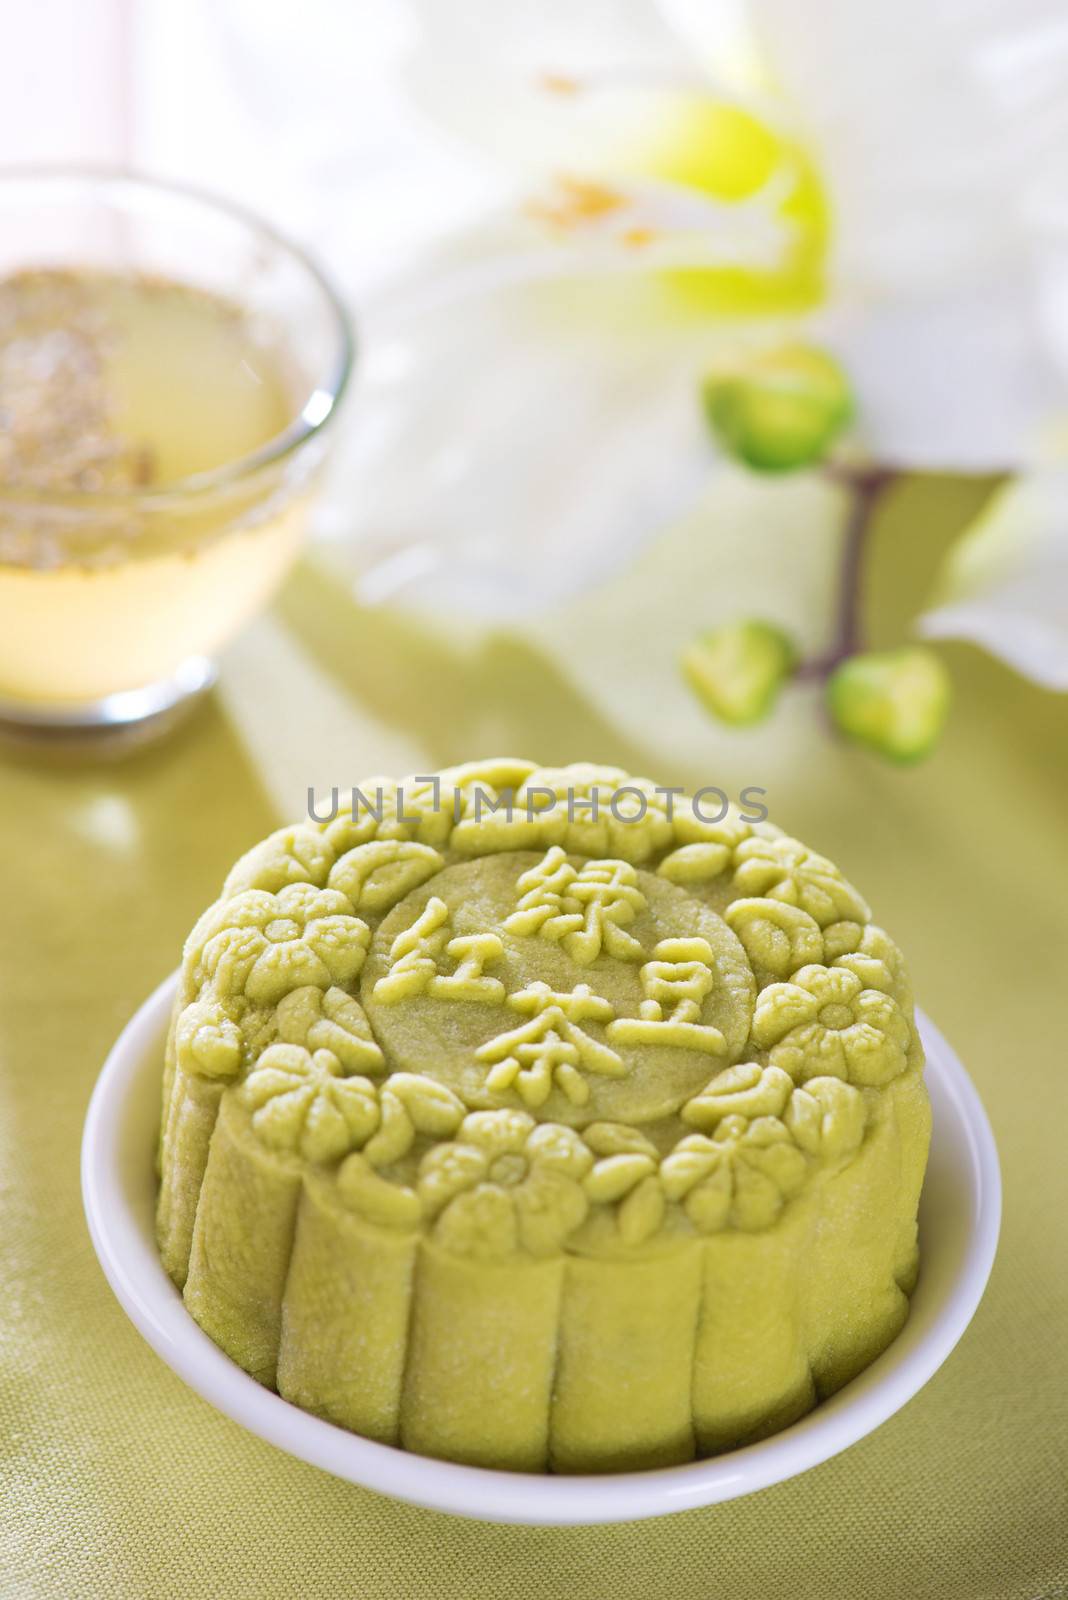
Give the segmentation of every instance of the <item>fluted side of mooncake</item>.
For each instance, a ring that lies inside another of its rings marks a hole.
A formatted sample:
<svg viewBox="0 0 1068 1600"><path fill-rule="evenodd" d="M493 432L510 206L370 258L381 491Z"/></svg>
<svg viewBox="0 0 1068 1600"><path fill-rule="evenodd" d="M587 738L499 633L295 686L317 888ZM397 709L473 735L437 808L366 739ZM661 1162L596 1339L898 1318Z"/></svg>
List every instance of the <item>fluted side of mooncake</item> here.
<svg viewBox="0 0 1068 1600"><path fill-rule="evenodd" d="M837 867L767 824L731 812L712 822L687 800L613 770L498 761L397 783L370 779L353 811L281 830L242 859L188 940L165 1066L158 1226L161 1255L198 1323L246 1370L293 1402L366 1436L444 1458L522 1470L588 1471L659 1467L730 1448L786 1426L861 1370L900 1330L917 1269L916 1214L930 1127L922 1059L902 957Z"/></svg>

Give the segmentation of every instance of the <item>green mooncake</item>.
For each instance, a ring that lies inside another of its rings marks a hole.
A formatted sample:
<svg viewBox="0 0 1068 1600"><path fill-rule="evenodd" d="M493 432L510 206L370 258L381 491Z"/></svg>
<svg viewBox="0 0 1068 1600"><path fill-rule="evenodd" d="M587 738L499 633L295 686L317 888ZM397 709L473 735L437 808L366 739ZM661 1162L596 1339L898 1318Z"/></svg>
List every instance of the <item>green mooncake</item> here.
<svg viewBox="0 0 1068 1600"><path fill-rule="evenodd" d="M609 769L498 760L400 781L372 779L323 816L279 831L241 859L187 941L164 1071L158 1234L162 1258L197 1323L246 1371L296 1404L365 1436L454 1461L529 1471L586 1472L661 1467L731 1448L781 1429L849 1380L887 1346L904 1322L917 1268L916 1214L930 1134L922 1055L902 955L834 864L770 825Z"/></svg>

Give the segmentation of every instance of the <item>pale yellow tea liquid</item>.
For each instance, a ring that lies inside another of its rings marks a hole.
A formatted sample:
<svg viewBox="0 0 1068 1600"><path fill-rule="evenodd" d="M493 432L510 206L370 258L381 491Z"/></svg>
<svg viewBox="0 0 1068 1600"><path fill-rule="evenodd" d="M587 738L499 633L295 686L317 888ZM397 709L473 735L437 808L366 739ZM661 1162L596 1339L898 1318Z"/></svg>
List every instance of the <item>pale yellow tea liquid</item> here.
<svg viewBox="0 0 1068 1600"><path fill-rule="evenodd" d="M235 466L283 434L295 418L296 373L286 371L281 350L235 304L169 280L44 269L0 280L0 699L38 703L79 703L161 681L190 656L209 655L262 606L293 560L303 535L304 494L278 463L199 480L198 476Z"/></svg>

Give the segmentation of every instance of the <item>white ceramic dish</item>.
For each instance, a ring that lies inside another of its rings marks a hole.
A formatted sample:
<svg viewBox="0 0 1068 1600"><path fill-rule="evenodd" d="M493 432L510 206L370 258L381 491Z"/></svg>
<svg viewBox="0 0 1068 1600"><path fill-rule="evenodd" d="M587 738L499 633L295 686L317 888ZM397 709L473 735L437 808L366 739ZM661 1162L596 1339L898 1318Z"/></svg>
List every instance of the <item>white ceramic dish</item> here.
<svg viewBox="0 0 1068 1600"><path fill-rule="evenodd" d="M163 1044L176 984L173 977L160 986L133 1017L110 1052L90 1102L81 1150L83 1198L93 1243L111 1287L134 1324L166 1363L205 1399L258 1436L343 1479L423 1506L485 1520L545 1525L602 1523L648 1517L724 1501L791 1477L831 1457L874 1430L918 1392L952 1351L975 1312L992 1267L1000 1222L1000 1177L995 1143L981 1103L963 1067L937 1029L920 1014L934 1119L931 1157L920 1209L922 1265L908 1323L890 1348L863 1374L801 1421L766 1441L711 1459L653 1472L577 1477L544 1476L475 1469L423 1457L361 1438L302 1411L256 1383L224 1355L193 1321L156 1255L153 1222L156 1186L153 1166Z"/></svg>

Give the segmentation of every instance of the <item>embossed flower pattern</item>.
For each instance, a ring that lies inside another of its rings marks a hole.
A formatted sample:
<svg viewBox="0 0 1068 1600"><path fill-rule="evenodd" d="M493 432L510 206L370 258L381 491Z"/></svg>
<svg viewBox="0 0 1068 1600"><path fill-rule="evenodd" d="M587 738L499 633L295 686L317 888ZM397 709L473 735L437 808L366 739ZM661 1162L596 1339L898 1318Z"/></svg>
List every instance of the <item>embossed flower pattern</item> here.
<svg viewBox="0 0 1068 1600"><path fill-rule="evenodd" d="M275 1039L278 1025L274 1007L254 1005L245 995L220 995L209 989L179 1011L174 1024L175 1061L182 1071L196 1077L220 1080L232 1080Z"/></svg>
<svg viewBox="0 0 1068 1600"><path fill-rule="evenodd" d="M755 835L741 843L735 852L734 886L740 896L765 897L785 902L807 912L821 927L846 917L866 922L871 912L863 899L830 860L812 851L795 839L785 835L768 837Z"/></svg>
<svg viewBox="0 0 1068 1600"><path fill-rule="evenodd" d="M754 1042L767 1051L770 1065L782 1068L796 1083L820 1076L836 1077L861 1086L884 1086L905 1069L911 1033L909 1023L894 999L881 991L864 988L860 977L846 969L811 965L801 968L789 982L769 985L758 997L753 1026Z"/></svg>
<svg viewBox="0 0 1068 1600"><path fill-rule="evenodd" d="M583 1180L588 1199L597 1204L614 1207L616 1225L622 1242L631 1246L643 1243L659 1230L667 1210L664 1193L658 1177L659 1153L656 1146L637 1128L615 1123L596 1123L584 1130L584 1140L596 1159Z"/></svg>
<svg viewBox="0 0 1068 1600"><path fill-rule="evenodd" d="M336 857L328 842L308 822L277 830L241 857L228 874L223 895L230 896L252 889L276 893L291 883L308 883L322 887Z"/></svg>
<svg viewBox="0 0 1068 1600"><path fill-rule="evenodd" d="M579 762L567 768L544 768L528 773L515 788L513 802L507 811L478 806L458 823L450 837L450 847L466 856L493 850L562 847L565 851L594 858L618 858L639 865L672 845L674 831L665 792L646 779L632 777L618 769Z"/></svg>
<svg viewBox="0 0 1068 1600"><path fill-rule="evenodd" d="M555 1124L537 1124L529 1114L514 1110L474 1112L463 1119L455 1141L433 1147L422 1159L417 1190L427 1214L436 1219L434 1233L439 1242L455 1253L486 1258L506 1257L521 1248L538 1257L553 1255L585 1218L589 1203L582 1182L594 1159L578 1132Z"/></svg>
<svg viewBox="0 0 1068 1600"><path fill-rule="evenodd" d="M378 1093L370 1080L361 1076L345 1076L339 1058L326 1048L310 1051L299 1045L281 1043L269 1046L240 1088L241 1100L251 1112L252 1126L258 1137L273 1150L297 1154L314 1163L333 1163L363 1144L379 1125Z"/></svg>
<svg viewBox="0 0 1068 1600"><path fill-rule="evenodd" d="M562 844L566 849L590 856L615 857L638 863L671 843L672 833L665 798L648 779L630 777L619 769L579 763L567 769L547 769L531 775L521 793L552 790L556 798L551 819L545 818L543 832L546 844Z"/></svg>
<svg viewBox="0 0 1068 1600"><path fill-rule="evenodd" d="M705 820L684 803L677 811L674 820L674 833L677 847L664 858L657 870L659 875L679 884L702 883L717 878L730 866L735 851L750 834L749 826L734 813L716 821Z"/></svg>
<svg viewBox="0 0 1068 1600"><path fill-rule="evenodd" d="M794 1088L786 1108L784 1122L798 1146L807 1154L818 1159L836 1160L852 1155L863 1139L866 1120L866 1107L864 1098L858 1089L836 1077L816 1077Z"/></svg>
<svg viewBox="0 0 1068 1600"><path fill-rule="evenodd" d="M340 892L300 883L286 886L276 894L261 890L247 890L221 905L216 925L202 950L201 961L215 991L223 995L243 994L257 1004L275 1004L292 990L308 984L320 988L350 983L360 971L370 939L369 926L352 914L351 902Z"/></svg>
<svg viewBox="0 0 1068 1600"><path fill-rule="evenodd" d="M759 985L786 979L804 965L823 962L825 958L825 941L819 925L811 915L797 906L773 898L747 897L733 901L725 910L724 919L742 943Z"/></svg>
<svg viewBox="0 0 1068 1600"><path fill-rule="evenodd" d="M341 856L329 873L328 887L344 894L354 908L367 915L382 916L405 895L431 877L444 866L444 859L435 849L417 842L392 839L378 839L354 847Z"/></svg>
<svg viewBox="0 0 1068 1600"><path fill-rule="evenodd" d="M279 1002L275 1012L277 1035L282 1042L304 1045L310 1050L329 1049L339 1059L345 1073L367 1073L378 1076L387 1071L385 1058L371 1031L370 1025L362 1006L342 989L336 986L324 990L312 985L307 985L290 992Z"/></svg>
<svg viewBox="0 0 1068 1600"><path fill-rule="evenodd" d="M823 934L825 952L823 960L829 965L851 971L860 978L865 988L880 990L893 996L906 1014L912 1010L912 993L901 951L885 931L876 925L846 920L828 926Z"/></svg>
<svg viewBox="0 0 1068 1600"><path fill-rule="evenodd" d="M695 1134L685 1137L661 1163L660 1180L668 1199L681 1204L690 1221L700 1234L714 1233L729 1227L756 1232L773 1224L787 1200L804 1184L807 1162L788 1129L778 1117L747 1118L734 1113L722 1120L713 1136Z"/></svg>
<svg viewBox="0 0 1068 1600"><path fill-rule="evenodd" d="M230 1079L236 1077L241 1067L244 1053L244 1039L234 1005L210 997L195 1001L183 1009L175 1019L174 1044L176 1061L181 1070L195 1076L213 1079Z"/></svg>
<svg viewBox="0 0 1068 1600"><path fill-rule="evenodd" d="M680 1113L681 1120L693 1128L704 1129L713 1127L729 1115L740 1114L748 1118L781 1115L793 1091L793 1081L781 1067L770 1065L762 1066L754 1062L743 1062L727 1068L713 1077L703 1090L683 1107Z"/></svg>

